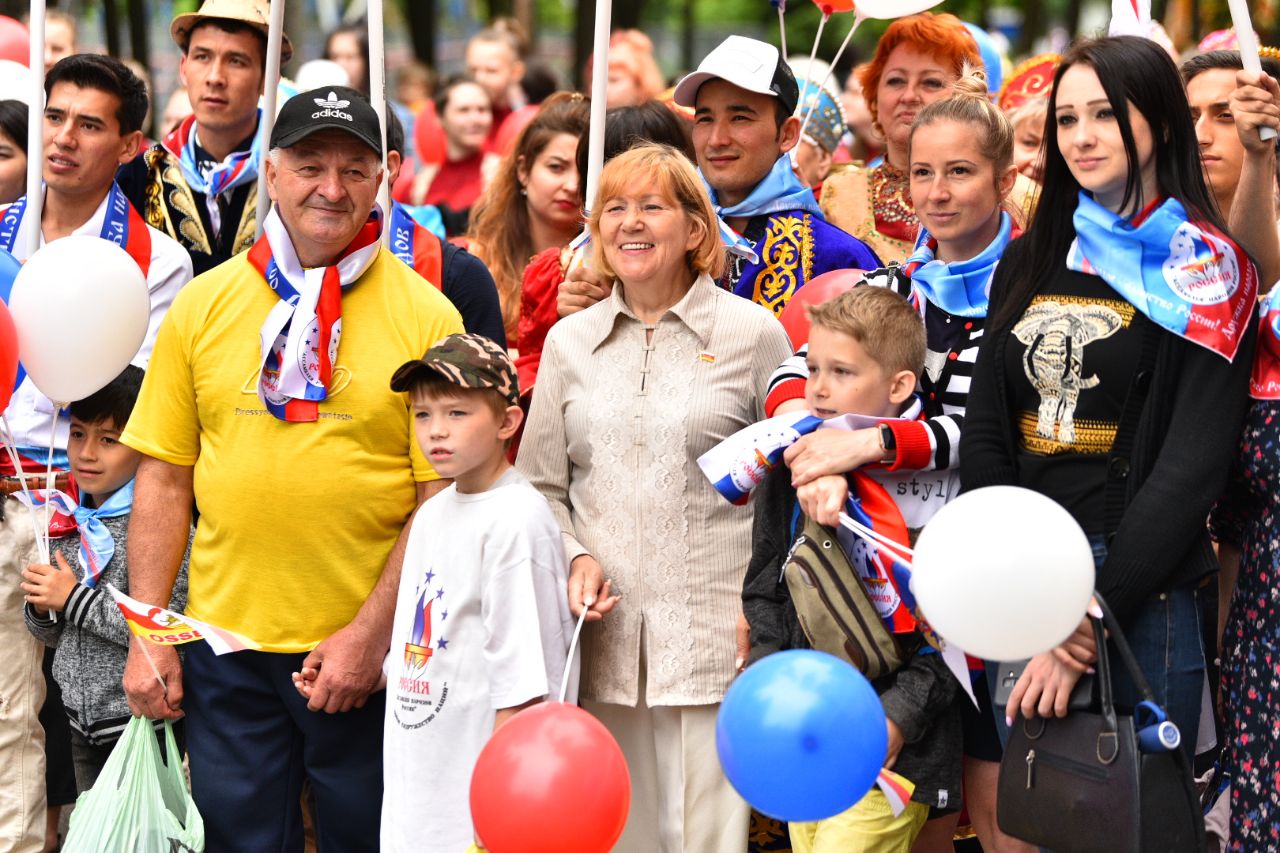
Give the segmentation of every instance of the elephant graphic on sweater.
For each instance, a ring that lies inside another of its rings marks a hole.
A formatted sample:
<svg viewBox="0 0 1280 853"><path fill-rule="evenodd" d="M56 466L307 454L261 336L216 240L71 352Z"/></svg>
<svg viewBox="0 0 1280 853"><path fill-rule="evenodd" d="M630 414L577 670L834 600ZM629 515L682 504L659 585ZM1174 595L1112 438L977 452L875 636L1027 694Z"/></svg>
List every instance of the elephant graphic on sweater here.
<svg viewBox="0 0 1280 853"><path fill-rule="evenodd" d="M1083 363L1084 349L1091 342L1111 336L1123 326L1123 319L1116 311L1104 305L1069 303L1047 300L1033 304L1014 327L1013 333L1025 346L1023 365L1027 377L1040 396L1037 426L1038 435L1050 439L1055 438L1066 445L1075 442L1074 415L1080 391L1098 386L1100 379L1095 375L1084 377Z"/></svg>

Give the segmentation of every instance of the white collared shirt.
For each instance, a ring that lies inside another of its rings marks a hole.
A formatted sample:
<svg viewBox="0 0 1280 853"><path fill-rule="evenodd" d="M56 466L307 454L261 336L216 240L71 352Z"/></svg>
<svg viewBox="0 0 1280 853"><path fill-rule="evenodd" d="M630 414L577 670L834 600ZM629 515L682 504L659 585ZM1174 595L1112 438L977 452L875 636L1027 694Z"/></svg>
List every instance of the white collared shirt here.
<svg viewBox="0 0 1280 853"><path fill-rule="evenodd" d="M151 308L147 331L142 346L131 363L146 369L159 325L177 293L194 276L190 257L180 244L163 233L148 225L151 248L151 258L146 281L150 298ZM48 448L54 405L27 376L15 391L5 414L18 448ZM75 235L99 236L107 214L108 193L90 218L71 233ZM14 242L14 257L25 262L32 228L39 227L33 216L24 216ZM54 447L59 450L66 450L70 422L66 416L59 415L54 431ZM47 244L41 232L40 247Z"/></svg>

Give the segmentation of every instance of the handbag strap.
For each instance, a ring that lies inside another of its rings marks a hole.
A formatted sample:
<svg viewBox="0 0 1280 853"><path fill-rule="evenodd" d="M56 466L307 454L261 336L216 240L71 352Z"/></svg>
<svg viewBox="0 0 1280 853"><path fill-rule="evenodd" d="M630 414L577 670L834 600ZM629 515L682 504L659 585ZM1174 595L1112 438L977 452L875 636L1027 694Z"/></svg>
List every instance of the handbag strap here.
<svg viewBox="0 0 1280 853"><path fill-rule="evenodd" d="M1103 623L1110 634L1110 639L1143 700L1155 702L1155 697L1117 620L1103 598L1095 590L1094 597L1103 613L1103 620L1094 619L1096 643L1100 662L1107 656L1107 645L1100 636ZM1110 683L1109 677L1104 677L1104 684Z"/></svg>
<svg viewBox="0 0 1280 853"><path fill-rule="evenodd" d="M1100 709L1105 732L1114 735L1118 730L1118 720L1115 708L1109 655L1107 650L1105 629L1102 620L1091 619L1097 651L1097 666L1100 701Z"/></svg>

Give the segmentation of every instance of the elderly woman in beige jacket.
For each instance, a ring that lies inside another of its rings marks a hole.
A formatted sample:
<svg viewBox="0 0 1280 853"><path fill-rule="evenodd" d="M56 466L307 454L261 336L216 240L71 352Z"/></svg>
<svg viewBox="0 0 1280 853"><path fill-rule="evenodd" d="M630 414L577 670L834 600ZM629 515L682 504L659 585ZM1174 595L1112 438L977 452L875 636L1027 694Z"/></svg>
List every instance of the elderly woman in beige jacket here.
<svg viewBox="0 0 1280 853"><path fill-rule="evenodd" d="M702 476L695 459L727 436L761 418L768 376L790 349L784 330L768 311L714 286L725 260L714 214L701 181L687 159L665 146L645 145L612 159L601 175L599 201L590 221L595 266L616 280L610 297L557 323L547 337L539 379L517 464L550 502L560 522L571 565L569 597L575 615L590 607L583 643L582 704L612 731L625 753L632 777L632 807L618 851L725 853L745 851L749 809L723 777L716 754L714 728L718 706L735 673L734 625L739 615L741 582L750 554L751 510L726 503Z"/></svg>

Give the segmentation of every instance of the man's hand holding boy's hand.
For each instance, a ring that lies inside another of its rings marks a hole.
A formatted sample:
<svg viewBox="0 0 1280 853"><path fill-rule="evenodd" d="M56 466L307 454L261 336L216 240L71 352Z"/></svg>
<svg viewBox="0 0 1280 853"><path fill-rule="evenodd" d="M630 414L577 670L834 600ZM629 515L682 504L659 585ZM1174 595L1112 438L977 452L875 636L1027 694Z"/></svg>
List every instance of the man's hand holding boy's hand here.
<svg viewBox="0 0 1280 853"><path fill-rule="evenodd" d="M31 564L22 573L23 580L21 587L25 594L25 600L34 606L40 614L50 611L61 612L71 592L78 583L75 573L71 570L61 552L55 550L54 554L58 567L45 564Z"/></svg>

